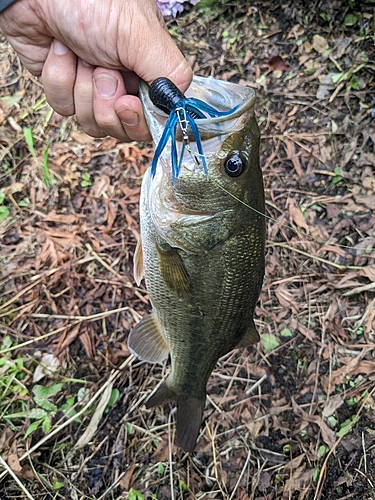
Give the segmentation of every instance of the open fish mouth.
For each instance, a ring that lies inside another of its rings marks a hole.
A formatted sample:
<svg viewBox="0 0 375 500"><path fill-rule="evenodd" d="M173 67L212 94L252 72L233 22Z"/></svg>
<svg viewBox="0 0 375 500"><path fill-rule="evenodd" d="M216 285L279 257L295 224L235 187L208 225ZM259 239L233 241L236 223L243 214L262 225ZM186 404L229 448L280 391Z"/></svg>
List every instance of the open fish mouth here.
<svg viewBox="0 0 375 500"><path fill-rule="evenodd" d="M206 155L216 150L215 145L202 145L211 138L220 137L220 141L228 134L241 130L247 119L247 111L255 106L255 92L250 88L230 82L221 82L211 77L206 78L195 76L185 96L169 79L161 78L154 81L150 87L144 82L140 81L140 95L148 122L156 147L155 155L151 167L151 175L154 176L159 159L164 157L171 166L172 183L178 177L184 159L188 154L193 161L193 168L202 167L207 178L208 175Z"/></svg>

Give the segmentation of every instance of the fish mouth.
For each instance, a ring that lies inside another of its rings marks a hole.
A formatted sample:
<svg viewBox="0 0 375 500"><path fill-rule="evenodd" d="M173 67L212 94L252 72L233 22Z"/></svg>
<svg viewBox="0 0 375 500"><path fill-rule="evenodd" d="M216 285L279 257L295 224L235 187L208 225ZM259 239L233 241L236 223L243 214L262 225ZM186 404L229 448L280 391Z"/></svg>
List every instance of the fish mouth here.
<svg viewBox="0 0 375 500"><path fill-rule="evenodd" d="M208 104L220 112L227 112L235 108L233 112L225 116L212 117L196 119L196 124L203 141L212 137L220 136L239 131L243 128L244 123L248 120L249 112L253 112L256 98L254 90L249 87L235 83L217 80L212 77L203 77L194 75L191 85L185 93L186 97L193 97L201 100ZM160 140L168 115L155 106L152 102L149 96L149 86L142 80L140 80L140 96L149 128L154 141L157 142ZM177 133L177 138L178 142L182 140L181 134Z"/></svg>

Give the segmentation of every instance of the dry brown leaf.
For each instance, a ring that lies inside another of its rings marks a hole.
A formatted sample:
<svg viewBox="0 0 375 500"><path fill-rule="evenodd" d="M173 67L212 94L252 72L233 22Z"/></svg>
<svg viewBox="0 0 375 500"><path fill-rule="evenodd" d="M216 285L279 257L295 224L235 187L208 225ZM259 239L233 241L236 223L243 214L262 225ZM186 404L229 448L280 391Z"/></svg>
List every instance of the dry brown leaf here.
<svg viewBox="0 0 375 500"><path fill-rule="evenodd" d="M102 417L109 400L112 392L113 382L110 382L103 392L101 396L94 414L93 415L88 426L86 427L84 432L79 439L75 445L75 448L81 448L90 442L92 438L97 430L100 421Z"/></svg>
<svg viewBox="0 0 375 500"><path fill-rule="evenodd" d="M59 263L60 259L57 252L54 242L50 238L46 238L41 250L35 260L35 268L40 269L47 261L51 268L55 267Z"/></svg>
<svg viewBox="0 0 375 500"><path fill-rule="evenodd" d="M16 475L20 478L26 478L31 479L35 478L34 472L28 464L22 466L19 460L17 449L17 443L15 439L11 445L9 453L3 453L3 457L7 462L9 466Z"/></svg>
<svg viewBox="0 0 375 500"><path fill-rule="evenodd" d="M309 233L309 228L306 220L301 210L297 205L294 199L293 198L289 198L288 203L288 208L291 219L298 227L305 229L306 232Z"/></svg>
<svg viewBox="0 0 375 500"><path fill-rule="evenodd" d="M109 349L109 358L112 364L117 365L121 359L126 358L130 355L130 352L127 346L127 342L123 342L115 344L120 347L118 350L117 348Z"/></svg>
<svg viewBox="0 0 375 500"><path fill-rule="evenodd" d="M354 198L355 202L361 205L363 205L372 210L375 210L375 196L371 195L354 195Z"/></svg>
<svg viewBox="0 0 375 500"><path fill-rule="evenodd" d="M375 299L373 299L368 305L360 321L358 326L363 325L365 333L365 334L369 334L370 332L375 330Z"/></svg>
<svg viewBox="0 0 375 500"><path fill-rule="evenodd" d="M313 45L309 41L305 41L303 44L303 47L306 53L306 54L310 54L313 49ZM305 60L309 60L311 59L310 57L307 59ZM301 65L301 61L300 59L300 63Z"/></svg>
<svg viewBox="0 0 375 500"><path fill-rule="evenodd" d="M245 425L250 432L253 441L257 438L264 424L263 420L255 421L256 417L254 418L250 413L248 409L249 408L244 408L241 413L241 420Z"/></svg>
<svg viewBox="0 0 375 500"><path fill-rule="evenodd" d="M358 136L355 136L351 141L349 147L348 147L344 157L341 162L343 166L348 164L348 163L351 159L355 153L357 148Z"/></svg>
<svg viewBox="0 0 375 500"><path fill-rule="evenodd" d="M337 50L337 58L341 58L346 52L346 50L349 46L350 44L353 40L349 37L344 37L346 38L340 38L332 41L335 45L335 49Z"/></svg>
<svg viewBox="0 0 375 500"><path fill-rule="evenodd" d="M250 498L248 494L245 490L241 489L238 492L238 500L249 500ZM225 480L225 483L223 480L224 484L227 484ZM227 473L226 474L227 476Z"/></svg>
<svg viewBox="0 0 375 500"><path fill-rule="evenodd" d="M303 421L316 424L320 429L322 438L325 443L331 448L332 448L336 440L336 435L334 431L328 427L326 423L322 419L319 415L311 415L304 411L296 402L293 397L291 398L293 407L295 414L301 417Z"/></svg>
<svg viewBox="0 0 375 500"><path fill-rule="evenodd" d="M272 476L267 472L261 472L258 484L258 488L260 492L264 492L265 490L271 486L271 480Z"/></svg>
<svg viewBox="0 0 375 500"><path fill-rule="evenodd" d="M332 252L337 254L341 256L341 257L345 257L346 255L346 250L342 249L342 248L331 245L324 245L319 249L318 253L325 252Z"/></svg>
<svg viewBox="0 0 375 500"><path fill-rule="evenodd" d="M14 438L15 434L10 428L7 424L4 429L2 431L0 435L0 452L9 449Z"/></svg>
<svg viewBox="0 0 375 500"><path fill-rule="evenodd" d="M285 138L284 139L284 143L286 147L286 150L287 158L292 161L295 170L297 174L301 177L303 177L304 173L298 156L295 151L295 146L294 142Z"/></svg>
<svg viewBox="0 0 375 500"><path fill-rule="evenodd" d="M60 366L60 362L57 357L50 353L44 353L40 362L36 368L33 375L33 382L35 383L41 380L44 376L49 375L57 371L58 367Z"/></svg>
<svg viewBox="0 0 375 500"><path fill-rule="evenodd" d="M106 233L110 232L112 228L116 218L118 210L118 204L114 202L110 201L109 201L106 208L107 208L106 217L107 226L105 228L104 232Z"/></svg>
<svg viewBox="0 0 375 500"><path fill-rule="evenodd" d="M94 351L90 334L87 330L85 330L79 335L79 339L82 343L89 359L93 359Z"/></svg>
<svg viewBox="0 0 375 500"><path fill-rule="evenodd" d="M365 177L362 182L363 187L367 190L367 194L370 195L375 193L375 177L371 177L367 176L369 177Z"/></svg>
<svg viewBox="0 0 375 500"><path fill-rule="evenodd" d="M344 401L341 395L337 394L329 398L326 403L324 407L322 412L322 416L326 418L333 415L338 408L344 403Z"/></svg>
<svg viewBox="0 0 375 500"><path fill-rule="evenodd" d="M154 453L152 454L151 459L152 459L159 462L164 462L168 460L169 456L169 452L168 435L164 434L165 435L161 435L162 439ZM172 454L173 453L177 450L177 447L173 444ZM211 446L210 442L208 446Z"/></svg>
<svg viewBox="0 0 375 500"><path fill-rule="evenodd" d="M58 355L70 345L78 337L80 333L81 325L79 324L70 329L72 330L70 330L67 334L62 334L60 337L59 342L56 348L56 354Z"/></svg>
<svg viewBox="0 0 375 500"><path fill-rule="evenodd" d="M301 464L306 455L307 454L303 453L302 454L292 459L285 465L284 470L292 470L298 468Z"/></svg>
<svg viewBox="0 0 375 500"><path fill-rule="evenodd" d="M12 195L16 193L21 192L25 189L25 185L23 183L19 182L17 182L5 187L5 186L1 188L1 190L4 194L6 196Z"/></svg>
<svg viewBox="0 0 375 500"><path fill-rule="evenodd" d="M323 37L319 35L314 35L313 38L312 42L312 46L317 53L323 54L329 47L327 40Z"/></svg>
<svg viewBox="0 0 375 500"><path fill-rule="evenodd" d="M343 365L342 367L332 372L331 377L331 384L334 386L341 383L345 382L347 376L351 377L352 376L361 372L359 368L362 359L368 350L369 349L363 349L356 357L352 358L339 358ZM371 369L370 373L375 371L375 363L372 361L370 367ZM364 364L361 368L364 369Z"/></svg>
<svg viewBox="0 0 375 500"><path fill-rule="evenodd" d="M105 195L110 187L111 183L109 176L105 175L101 175L98 177L96 177L90 191L90 195L94 198L99 198Z"/></svg>
<svg viewBox="0 0 375 500"><path fill-rule="evenodd" d="M59 214L55 211L57 210L53 210L47 214L43 219L43 221L48 222L55 222L65 224L72 224L78 221L79 220L76 214Z"/></svg>
<svg viewBox="0 0 375 500"><path fill-rule="evenodd" d="M372 153L366 153L362 151L361 150L360 156L358 160L358 165L360 166L364 166L369 165L374 167L375 165L375 155ZM370 177L372 186L374 187L374 181L375 181L373 177Z"/></svg>
<svg viewBox="0 0 375 500"><path fill-rule="evenodd" d="M298 309L294 299L292 295L289 291L285 285L279 285L275 291L275 294L280 304L283 308L287 310L291 310L294 314L298 314Z"/></svg>
<svg viewBox="0 0 375 500"><path fill-rule="evenodd" d="M290 66L285 63L282 57L278 56L275 56L270 58L267 64L268 64L271 69L275 70L288 71L290 68Z"/></svg>
<svg viewBox="0 0 375 500"><path fill-rule="evenodd" d="M93 143L95 139L87 134L83 131L72 131L70 135L71 135L72 138L80 144L86 144Z"/></svg>
<svg viewBox="0 0 375 500"><path fill-rule="evenodd" d="M125 474L122 478L119 483L125 490L125 491L129 491L134 483L135 479L134 472L135 466L134 462L127 470Z"/></svg>
<svg viewBox="0 0 375 500"><path fill-rule="evenodd" d="M301 490L305 488L310 484L316 469L311 469L304 472L305 466L302 466L296 470L291 477L286 480L282 500L290 500L290 492L293 492L297 490Z"/></svg>

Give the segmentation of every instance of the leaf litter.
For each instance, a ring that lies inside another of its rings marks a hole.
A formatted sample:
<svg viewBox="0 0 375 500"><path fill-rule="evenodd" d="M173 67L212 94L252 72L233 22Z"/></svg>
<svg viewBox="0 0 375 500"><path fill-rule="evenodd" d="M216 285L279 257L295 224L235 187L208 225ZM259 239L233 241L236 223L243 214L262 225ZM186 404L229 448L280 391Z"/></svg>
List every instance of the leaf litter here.
<svg viewBox="0 0 375 500"><path fill-rule="evenodd" d="M262 134L261 160L265 179L268 223L267 272L255 318L263 341L252 349L233 352L221 359L209 382L205 419L195 453L189 455L171 447L174 429L173 416L168 408L144 409L143 401L166 374L166 367L140 363L130 356L126 343L129 330L150 308L146 289L135 285L132 275L132 257L139 234L138 207L141 179L153 155L150 145L122 144L113 139L95 140L83 133L71 118L62 118L51 111L35 78L28 74L3 40L0 49L0 192L0 254L0 325L2 340L0 376L12 389L12 397L1 388L0 449L6 466L0 472L2 497L37 498L215 498L247 500L369 498L373 494L375 462L375 302L374 191L375 93L374 12L371 2L317 2L313 7L300 2L258 2L236 6L222 0L209 2L203 0L168 25L195 72L252 85L258 94L257 114ZM36 410L33 388L62 384L61 390L42 404L58 408L46 433L39 427L25 439L31 418L8 419L11 412ZM39 169L47 142L52 186L47 190ZM33 131L36 162L25 140L23 127ZM109 407L113 387L120 392L117 401Z"/></svg>

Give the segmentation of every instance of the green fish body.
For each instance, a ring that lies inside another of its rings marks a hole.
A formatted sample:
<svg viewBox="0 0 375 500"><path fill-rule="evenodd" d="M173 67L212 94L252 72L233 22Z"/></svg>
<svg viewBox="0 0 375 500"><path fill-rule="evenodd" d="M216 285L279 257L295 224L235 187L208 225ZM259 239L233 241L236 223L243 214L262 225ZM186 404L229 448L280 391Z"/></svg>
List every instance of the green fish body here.
<svg viewBox="0 0 375 500"><path fill-rule="evenodd" d="M170 148L162 153L154 177L147 170L142 185L140 207L141 238L135 254L135 277L139 283L144 275L153 311L136 325L129 336L129 348L137 357L150 362L161 362L170 353L171 371L167 378L153 393L146 404L149 408L171 399L177 404L177 444L186 451L193 451L200 427L205 403L207 381L219 358L237 347L245 347L260 340L252 318L263 281L265 232L263 176L259 165L259 131L253 111L255 96L250 88L209 78L195 77L188 93L205 101L220 110L226 111L236 105L241 104L234 113L226 117L196 120L201 137L208 170L207 177L192 155L186 150L178 178L172 183L170 163ZM143 86L142 95L147 122L155 142L159 141L167 116L152 105ZM242 169L240 175L232 176L231 172L239 162Z"/></svg>

